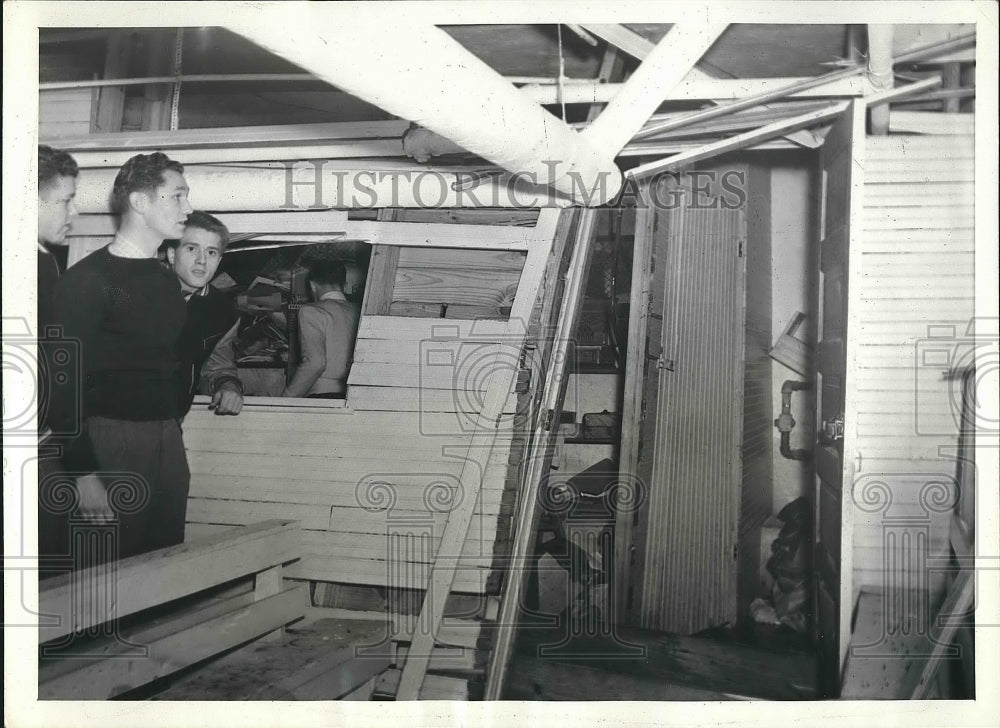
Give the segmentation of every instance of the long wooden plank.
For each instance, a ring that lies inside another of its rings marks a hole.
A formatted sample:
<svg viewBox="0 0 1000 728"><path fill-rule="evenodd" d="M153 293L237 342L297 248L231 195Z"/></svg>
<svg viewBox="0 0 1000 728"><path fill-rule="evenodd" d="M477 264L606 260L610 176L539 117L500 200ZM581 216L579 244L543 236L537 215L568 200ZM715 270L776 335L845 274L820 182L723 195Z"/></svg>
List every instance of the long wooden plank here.
<svg viewBox="0 0 1000 728"><path fill-rule="evenodd" d="M473 510L472 498L450 514L439 552L445 556L435 561L431 585L427 590L421 612L422 623L431 627L414 638L411 655L404 666L397 695L402 699L417 699L426 673L430 652L438 632L446 598L455 581L457 558L448 554L457 554L466 537ZM531 310L535 304L558 224L560 213L554 207L541 210L533 235L543 240L530 248L503 338L506 351L516 357L526 338ZM497 433L496 426L477 428L470 451L471 461L464 467L460 478L463 489L471 495L478 493L482 480L477 471L482 469L477 463L484 459L481 453L490 451ZM485 422L496 421L510 392L516 376L516 370L502 367L492 379L486 395L483 413Z"/></svg>
<svg viewBox="0 0 1000 728"><path fill-rule="evenodd" d="M533 228L498 225L455 225L438 223L348 221L346 233L347 239L363 240L374 245L386 245L495 250L523 251L540 242Z"/></svg>
<svg viewBox="0 0 1000 728"><path fill-rule="evenodd" d="M352 482L302 481L295 480L276 483L274 479L225 476L200 476L193 479L189 497L251 500L255 501L318 505L344 508L374 506L366 500L364 487ZM386 489L392 496L392 509L394 513L415 514L427 511L427 485L434 481L428 480L420 485L385 483ZM486 515L499 515L510 510L515 495L506 493L501 482L490 479L485 483L479 497L477 512Z"/></svg>
<svg viewBox="0 0 1000 728"><path fill-rule="evenodd" d="M439 631L437 645L441 646L460 647L474 650L493 628L482 621L477 621L470 619L460 619L444 617ZM412 640L413 627L418 619L416 615L391 615L390 620L390 633L395 641L409 644Z"/></svg>
<svg viewBox="0 0 1000 728"><path fill-rule="evenodd" d="M300 437L295 432L278 431L271 440L267 433L256 430L243 430L238 437L233 437L232 433L220 434L206 430L196 430L190 439L189 450L208 452L257 454L270 452L291 456L313 456L319 453L327 453L324 457L346 457L352 459L374 459L386 455L384 444L373 443L370 435L357 434L335 437L326 433L305 431ZM402 460L433 461L447 457L443 445L453 452L456 447L467 444L468 436L457 427L444 431L450 433L445 443L432 436L434 424L429 420L426 425L401 434L385 433L400 438L400 446L387 460ZM404 440L407 436L413 439ZM504 436L509 439L509 433Z"/></svg>
<svg viewBox="0 0 1000 728"><path fill-rule="evenodd" d="M456 672L471 675L482 676L485 672L485 655L473 649L435 645L428 662L428 672ZM396 664L404 665L409 653L409 647L397 643L396 650Z"/></svg>
<svg viewBox="0 0 1000 728"><path fill-rule="evenodd" d="M241 595L191 615L183 615L176 621L148 630L142 630L125 636L133 643L145 646L148 651L145 655L132 657L116 654L97 662L89 663L77 670L46 680L44 667L40 672L39 699L103 700L112 698L159 678L164 677L212 656L279 628L303 615L308 601L308 588L304 585L295 585L274 596L248 603L253 595ZM179 624L191 622L194 618L201 620L195 625L177 629Z"/></svg>
<svg viewBox="0 0 1000 728"><path fill-rule="evenodd" d="M643 179L659 173L684 168L699 161L744 148L759 142L797 130L827 122L839 116L847 107L846 102L837 102L823 109L776 122L717 142L713 142L691 150L660 160L640 165L630 170L627 175L635 179Z"/></svg>
<svg viewBox="0 0 1000 728"><path fill-rule="evenodd" d="M238 438L245 432L258 431L270 432L288 430L295 430L299 432L327 433L332 439L338 437L350 438L351 433L364 433L373 437L411 436L432 431L437 434L467 435L471 432L464 423L464 419L452 413L424 413L418 412L397 414L377 411L358 413L348 409L334 408L330 410L304 411L244 410L239 417L219 417L207 410L190 413L185 420L185 433L189 430L211 428Z"/></svg>
<svg viewBox="0 0 1000 728"><path fill-rule="evenodd" d="M434 675L428 675L424 680L418 695L414 695L412 699L433 700L449 700L466 701L470 698L467 682L463 679ZM397 669L391 669L381 674L378 679L375 690L376 695L397 696L402 685L402 675L405 671L405 667L403 672Z"/></svg>
<svg viewBox="0 0 1000 728"><path fill-rule="evenodd" d="M260 145L282 145L294 142L320 142L334 140L401 137L409 127L408 121L391 120L384 121L346 122L215 128L141 132L135 131L59 138L58 147L71 152L123 149L137 153L144 148L166 151L173 148Z"/></svg>
<svg viewBox="0 0 1000 728"><path fill-rule="evenodd" d="M399 266L405 268L458 268L515 271L519 273L523 267L526 256L525 252L509 250L447 250L439 248L426 248L406 247L399 250Z"/></svg>
<svg viewBox="0 0 1000 728"><path fill-rule="evenodd" d="M331 558L357 558L359 554L378 561L387 561L391 552L393 558L402 561L420 563L430 563L440 544L440 537L430 539L429 548L430 560L422 549L401 549L389 542L396 540L386 534L362 534L327 531L303 531L303 553L307 555L325 556ZM461 556L472 565L489 568L492 562L494 549L498 544L488 532L479 538L471 538L463 544Z"/></svg>
<svg viewBox="0 0 1000 728"><path fill-rule="evenodd" d="M243 432L245 439L234 441L230 438L212 436L202 431L192 439L189 451L196 452L240 453L250 455L269 454L293 457L310 457L321 451L330 454L308 462L325 466L320 472L330 473L330 469L342 460L380 460L386 463L415 461L432 463L440 460L455 459L455 450L468 443L468 435L436 432L429 425L422 430L417 429L401 437L411 438L410 442L391 453L387 454L384 446L380 449L377 443L366 442L359 438L346 438L341 442L320 433L308 433L308 443L298 443L283 438L275 442L269 442L256 431ZM510 432L506 432L499 445L509 445ZM503 454L497 452L492 462L503 462ZM469 418L470 429L474 424L475 419Z"/></svg>
<svg viewBox="0 0 1000 728"><path fill-rule="evenodd" d="M39 642L45 642L185 596L236 578L297 559L300 551L297 522L284 520L275 520L255 524L238 532L229 532L118 561L111 570L113 582L108 584L108 572L103 566L52 578L40 592L40 614L45 615L39 627ZM74 608L82 593L106 592L113 589L114 598L106 611L102 608L82 611ZM58 619L49 622L50 615Z"/></svg>
<svg viewBox="0 0 1000 728"><path fill-rule="evenodd" d="M414 388L382 386L372 386L355 384L350 387L349 396L352 408L359 412L369 411L416 412L428 413L455 412L460 411L471 412L470 408L477 400L464 397L458 397L455 392ZM503 414L510 414L517 411L518 397L516 392L512 392L504 404Z"/></svg>
<svg viewBox="0 0 1000 728"><path fill-rule="evenodd" d="M303 528L315 531L383 535L387 533L412 531L418 533L429 532L441 537L448 514L425 511L406 515L355 508L304 506L281 503L191 498L188 508L188 519L193 522L244 525L282 514L286 517L299 517ZM509 518L496 515L473 514L467 538L493 542L499 523L509 523Z"/></svg>
<svg viewBox="0 0 1000 728"><path fill-rule="evenodd" d="M259 457L250 462L244 455L230 455L224 458L211 454L189 452L189 461L193 478L223 476L231 478L252 477L272 478L277 482L296 479L300 477L311 482L319 473L328 472L337 478L348 482L363 483L362 487L367 487L367 483L410 484L427 487L438 481L451 485L462 471L463 463L454 461L389 465L383 461L366 461L359 463L350 460L340 461L327 461L325 469L297 468L298 463L286 463L272 455ZM476 470L486 483L495 483L492 487L499 487L506 478L508 463L488 464L483 470L477 463ZM462 492L473 493L467 489Z"/></svg>
<svg viewBox="0 0 1000 728"><path fill-rule="evenodd" d="M581 27L640 61L646 58L653 50L655 46L652 42L620 24L581 24Z"/></svg>
<svg viewBox="0 0 1000 728"><path fill-rule="evenodd" d="M358 339L387 339L395 341L420 341L424 340L455 341L471 339L484 342L497 342L503 340L507 327L507 322L494 320L444 320L437 318L403 318L387 316L366 316L359 322Z"/></svg>
<svg viewBox="0 0 1000 728"><path fill-rule="evenodd" d="M670 92L670 101L689 100L738 100L750 95L761 94L785 89L790 86L812 81L816 77L785 77L721 79L717 78L693 78L689 75ZM566 103L605 103L614 98L624 84L602 83L591 81L564 85L560 88L555 84L530 84L522 87L521 91L542 105L557 104L562 100ZM867 90L865 80L859 77L834 79L819 86L795 92L791 98L834 97L847 97L862 96Z"/></svg>
<svg viewBox="0 0 1000 728"><path fill-rule="evenodd" d="M299 561L285 567L286 578L344 584L426 590L430 581L432 565L416 563L392 563L371 559L352 559L344 558L333 560L324 556L306 555ZM467 594L483 594L489 592L489 570L476 566L457 569L451 591Z"/></svg>
<svg viewBox="0 0 1000 728"><path fill-rule="evenodd" d="M554 334L549 366L542 389L541 412L551 414L551 423L542 415L535 424L527 474L525 478L526 488L520 500L510 558L512 566L510 580L505 589L500 607L499 622L504 628L498 634L491 659L486 691L486 699L500 699L517 631L518 617L528 577L527 566L530 562L540 516L539 490L550 468L558 422L566 390L568 349L578 318L591 256L596 216L592 207L581 211L574 247L566 275L566 286Z"/></svg>
<svg viewBox="0 0 1000 728"><path fill-rule="evenodd" d="M651 302L654 228L656 211L648 197L649 189L644 190L645 203L637 207L636 232L633 251L627 348L625 368L620 449L620 473L637 475L645 368L647 363L646 342ZM633 541L633 512L624 509L616 515L615 536L615 581L613 585L615 604L625 606L630 588L631 570L629 566Z"/></svg>
<svg viewBox="0 0 1000 728"><path fill-rule="evenodd" d="M225 224L231 234L253 234L276 233L288 234L303 233L316 233L345 235L348 225L347 212L340 210L324 210L322 211L277 212L219 213L215 216ZM117 217L110 215L89 214L81 215L73 220L72 236L113 236L117 229Z"/></svg>
<svg viewBox="0 0 1000 728"><path fill-rule="evenodd" d="M532 228L500 225L454 225L450 224L355 220L348 220L346 212L338 210L316 211L237 213L220 213L216 214L234 234L254 234L262 242L298 244L341 240L360 240L376 245L440 248L479 249L498 252L527 250L534 241ZM114 235L117 225L114 216L106 214L86 214L78 217L69 237L98 237ZM234 248L230 254L234 254L239 248Z"/></svg>

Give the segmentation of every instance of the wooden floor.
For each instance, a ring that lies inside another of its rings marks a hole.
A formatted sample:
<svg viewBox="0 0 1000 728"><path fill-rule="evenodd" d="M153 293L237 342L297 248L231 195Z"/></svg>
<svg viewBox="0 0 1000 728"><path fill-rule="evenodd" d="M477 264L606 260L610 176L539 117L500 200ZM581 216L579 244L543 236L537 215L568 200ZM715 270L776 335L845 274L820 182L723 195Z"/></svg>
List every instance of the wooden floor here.
<svg viewBox="0 0 1000 728"><path fill-rule="evenodd" d="M573 637L566 628L522 629L507 683L506 698L520 700L655 700L668 701L757 699L772 700L816 700L815 656L805 651L789 651L787 642L779 649L767 644L752 644L753 638L720 631L709 636L678 636L619 627L610 634Z"/></svg>
<svg viewBox="0 0 1000 728"><path fill-rule="evenodd" d="M146 689L144 695L129 695L132 699L145 697L155 700L245 700L319 700L368 699L376 677L387 669L392 662L390 646L385 640L389 629L385 619L366 618L360 613L355 617L344 611L313 608L304 620L287 628L284 633L257 641Z"/></svg>
<svg viewBox="0 0 1000 728"><path fill-rule="evenodd" d="M504 699L540 701L632 700L657 701L795 700L816 699L814 656L804 652L774 650L748 644L730 634L685 637L619 628L611 635L591 636L571 635L561 625L521 630L507 678ZM306 619L286 629L283 634L255 642L128 695L124 699L229 701L234 700L368 700L378 680L395 660L388 639L389 626L380 614L312 607Z"/></svg>

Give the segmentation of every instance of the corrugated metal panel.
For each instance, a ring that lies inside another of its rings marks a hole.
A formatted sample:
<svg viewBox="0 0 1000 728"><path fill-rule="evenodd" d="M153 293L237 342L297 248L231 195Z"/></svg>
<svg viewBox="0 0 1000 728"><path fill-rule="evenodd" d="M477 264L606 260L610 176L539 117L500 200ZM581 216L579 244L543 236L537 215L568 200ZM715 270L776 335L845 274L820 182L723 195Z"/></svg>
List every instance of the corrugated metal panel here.
<svg viewBox="0 0 1000 728"><path fill-rule="evenodd" d="M859 352L856 368L859 398L857 427L860 455L858 489L874 479L883 484L889 496L884 509L864 503L860 492L854 493L858 525L854 543L856 583L885 586L889 561L903 564L886 550L896 518L909 519L911 529L926 530L927 557L941 550L946 543L948 520L927 497L935 482L943 483L940 497L948 501L955 463L940 453L957 445L960 383L943 379L942 372L976 355L975 339L967 329L974 314L974 138L970 136L889 136L867 138L860 292L856 300L860 315ZM925 561L912 555L904 572L925 568Z"/></svg>
<svg viewBox="0 0 1000 728"><path fill-rule="evenodd" d="M734 620L736 609L736 568L734 552L737 536L740 491L743 369L743 259L739 257L739 242L745 228L742 211L684 209L681 234L670 238L679 242L668 253L662 341L665 366L659 370L656 435L654 441L653 470L640 618L644 628L687 634Z"/></svg>

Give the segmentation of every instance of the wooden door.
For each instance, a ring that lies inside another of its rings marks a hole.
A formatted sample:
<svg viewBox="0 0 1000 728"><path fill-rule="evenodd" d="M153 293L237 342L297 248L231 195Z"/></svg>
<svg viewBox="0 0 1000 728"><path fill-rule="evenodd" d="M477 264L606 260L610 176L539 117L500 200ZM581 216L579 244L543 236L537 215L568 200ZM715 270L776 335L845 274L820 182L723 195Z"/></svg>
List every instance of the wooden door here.
<svg viewBox="0 0 1000 728"><path fill-rule="evenodd" d="M648 339L646 377L649 391L639 447L637 474L645 482L649 498L637 528L636 557L633 567L633 624L647 629L688 634L736 620L736 550L740 501L744 332L745 238L745 210L724 208L693 190L680 179L681 204L655 211L653 288L662 289L650 298L663 304L649 315L658 320L660 336Z"/></svg>
<svg viewBox="0 0 1000 728"><path fill-rule="evenodd" d="M860 190L863 186L864 106L854 101L834 123L821 149L822 191L819 304L818 381L816 467L816 542L814 550L814 623L819 652L819 689L828 697L837 696L849 642L852 605L852 542L853 505L851 497L854 474L856 417L853 373L847 365L853 358L854 341L858 332L852 329L849 293L856 277L850 253L861 227L857 218L861 212Z"/></svg>

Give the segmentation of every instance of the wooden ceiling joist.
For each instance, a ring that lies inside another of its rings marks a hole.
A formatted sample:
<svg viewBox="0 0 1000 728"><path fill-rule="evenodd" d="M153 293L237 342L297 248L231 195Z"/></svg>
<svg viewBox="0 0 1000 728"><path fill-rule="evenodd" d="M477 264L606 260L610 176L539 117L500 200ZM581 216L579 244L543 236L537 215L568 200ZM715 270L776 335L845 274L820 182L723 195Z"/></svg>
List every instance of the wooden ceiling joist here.
<svg viewBox="0 0 1000 728"><path fill-rule="evenodd" d="M823 109L776 122L721 141L710 143L668 158L641 165L627 172L627 176L637 179L644 179L659 173L682 169L699 161L729 152L747 148L752 145L784 134L788 132L813 126L831 120L844 111L848 102L836 102Z"/></svg>
<svg viewBox="0 0 1000 728"><path fill-rule="evenodd" d="M346 122L190 129L170 131L125 132L44 139L75 155L79 152L93 151L134 150L138 153L146 149L166 151L177 148L225 147L251 145L269 145L280 146L301 143L319 144L325 142L352 140L401 138L410 125L406 120Z"/></svg>
<svg viewBox="0 0 1000 728"><path fill-rule="evenodd" d="M659 173L679 170L702 160L745 148L781 135L789 131L812 127L832 120L846 108L848 102L837 102L819 110L781 120L727 139L709 143L667 158L638 166L627 172L627 176L637 179L644 179ZM940 77L932 77L919 82L869 95L862 100L870 107L890 102L923 91L941 83Z"/></svg>
<svg viewBox="0 0 1000 728"><path fill-rule="evenodd" d="M665 97L662 101L735 100L744 98L748 94L760 94L810 80L815 77L751 78L727 79L710 78L693 79L690 75L672 89L669 99ZM528 94L540 104L551 105L559 103L608 103L620 92L621 84L600 83L596 81L569 84L560 87L556 84L534 84L521 87L521 91ZM864 94L867 86L859 76L829 82L822 86L804 89L793 95L798 98L817 97L856 97Z"/></svg>
<svg viewBox="0 0 1000 728"><path fill-rule="evenodd" d="M727 27L727 23L703 21L675 24L636 70L600 115L582 132L582 136L595 146L620 150L655 111L663 101L682 80Z"/></svg>

